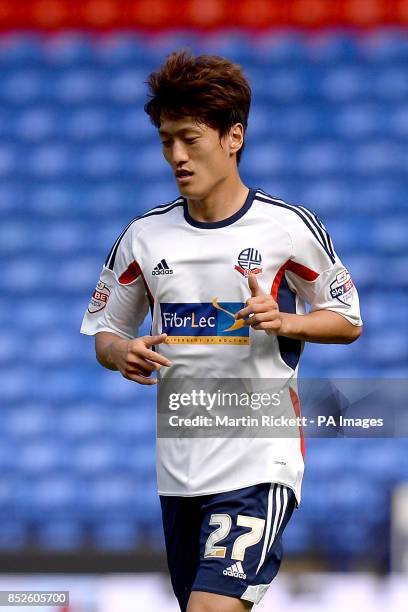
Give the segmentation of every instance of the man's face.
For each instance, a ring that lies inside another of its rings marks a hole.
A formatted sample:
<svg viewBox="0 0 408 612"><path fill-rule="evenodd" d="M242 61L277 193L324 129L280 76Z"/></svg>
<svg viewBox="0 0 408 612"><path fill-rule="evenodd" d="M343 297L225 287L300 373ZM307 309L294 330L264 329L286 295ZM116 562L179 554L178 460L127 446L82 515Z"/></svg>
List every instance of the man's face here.
<svg viewBox="0 0 408 612"><path fill-rule="evenodd" d="M180 193L188 199L201 199L205 197L232 172L235 163L231 149L231 139L228 134L220 140L219 131L204 124L198 124L191 116L180 119L162 119L159 131L162 144L164 157L171 167L176 179Z"/></svg>

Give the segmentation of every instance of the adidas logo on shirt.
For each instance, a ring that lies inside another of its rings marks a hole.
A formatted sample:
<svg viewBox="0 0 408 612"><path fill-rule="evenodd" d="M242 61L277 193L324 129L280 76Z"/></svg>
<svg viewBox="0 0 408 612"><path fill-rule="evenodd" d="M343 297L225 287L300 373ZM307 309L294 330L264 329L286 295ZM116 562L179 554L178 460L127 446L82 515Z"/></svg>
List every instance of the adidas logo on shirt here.
<svg viewBox="0 0 408 612"><path fill-rule="evenodd" d="M246 573L244 573L244 569L241 562L239 560L238 562L223 570L223 574L226 575L236 578L246 579Z"/></svg>
<svg viewBox="0 0 408 612"><path fill-rule="evenodd" d="M165 259L162 259L155 267L152 271L152 275L158 275L173 274L173 270L169 268L169 267Z"/></svg>

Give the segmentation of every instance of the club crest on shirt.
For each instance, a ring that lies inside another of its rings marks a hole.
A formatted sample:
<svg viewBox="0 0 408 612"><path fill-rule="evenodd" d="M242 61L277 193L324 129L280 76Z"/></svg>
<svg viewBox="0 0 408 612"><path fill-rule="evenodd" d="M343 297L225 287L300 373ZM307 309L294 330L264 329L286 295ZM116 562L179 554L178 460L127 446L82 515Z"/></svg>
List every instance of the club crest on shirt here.
<svg viewBox="0 0 408 612"><path fill-rule="evenodd" d="M344 270L337 274L336 278L330 285L330 295L333 299L337 299L342 303L346 305L350 305L352 301L352 297L353 295L352 290L354 285L349 273L345 268Z"/></svg>
<svg viewBox="0 0 408 612"><path fill-rule="evenodd" d="M90 302L88 306L88 311L92 314L101 311L106 305L109 299L110 294L110 290L106 284L100 280L99 281L94 291Z"/></svg>
<svg viewBox="0 0 408 612"><path fill-rule="evenodd" d="M262 261L262 257L259 251L253 248L249 247L244 249L239 253L238 258L238 263L236 264L234 269L244 276L248 276L249 273L258 274L262 272L260 265Z"/></svg>

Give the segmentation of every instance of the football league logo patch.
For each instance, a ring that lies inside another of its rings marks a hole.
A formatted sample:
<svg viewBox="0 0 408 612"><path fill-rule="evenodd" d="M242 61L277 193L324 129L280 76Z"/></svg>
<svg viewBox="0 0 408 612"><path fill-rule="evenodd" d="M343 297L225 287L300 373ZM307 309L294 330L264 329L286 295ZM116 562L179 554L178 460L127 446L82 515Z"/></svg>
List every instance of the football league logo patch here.
<svg viewBox="0 0 408 612"><path fill-rule="evenodd" d="M354 285L349 273L345 268L337 275L335 280L330 284L330 295L333 299L337 299L342 303L349 306L352 301L352 290Z"/></svg>
<svg viewBox="0 0 408 612"><path fill-rule="evenodd" d="M106 305L108 301L110 294L110 290L107 285L103 282L99 280L99 281L95 289L90 302L88 306L88 311L92 314L101 311Z"/></svg>
<svg viewBox="0 0 408 612"><path fill-rule="evenodd" d="M250 273L257 274L261 273L262 269L260 266L262 259L260 252L253 248L249 247L242 250L238 256L238 263L234 269L244 276L248 276Z"/></svg>

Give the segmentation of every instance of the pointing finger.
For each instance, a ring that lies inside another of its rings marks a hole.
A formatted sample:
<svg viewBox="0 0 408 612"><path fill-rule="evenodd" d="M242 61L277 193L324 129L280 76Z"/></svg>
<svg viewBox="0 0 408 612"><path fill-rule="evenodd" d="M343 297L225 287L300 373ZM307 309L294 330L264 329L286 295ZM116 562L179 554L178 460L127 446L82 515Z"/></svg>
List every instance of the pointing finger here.
<svg viewBox="0 0 408 612"><path fill-rule="evenodd" d="M144 342L147 347L148 347L160 344L165 342L167 335L166 333L162 333L162 334L154 336L145 336L144 338Z"/></svg>
<svg viewBox="0 0 408 612"><path fill-rule="evenodd" d="M251 297L255 297L263 295L263 292L259 285L257 280L256 275L252 273L248 275L248 285L251 292Z"/></svg>

